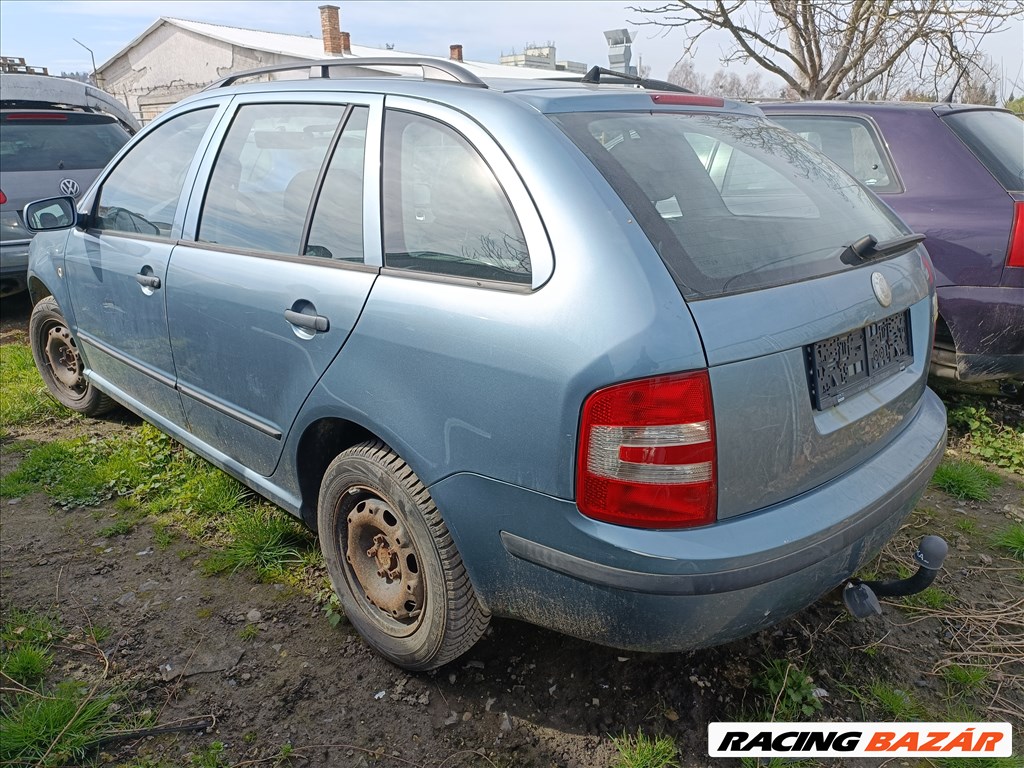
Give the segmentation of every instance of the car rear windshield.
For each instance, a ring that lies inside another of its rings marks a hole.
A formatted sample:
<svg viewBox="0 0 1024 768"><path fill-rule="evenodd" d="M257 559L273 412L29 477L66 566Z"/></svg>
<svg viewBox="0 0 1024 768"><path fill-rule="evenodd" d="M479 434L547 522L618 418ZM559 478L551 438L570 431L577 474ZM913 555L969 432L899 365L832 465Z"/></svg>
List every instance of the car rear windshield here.
<svg viewBox="0 0 1024 768"><path fill-rule="evenodd" d="M1024 121L1009 112L990 110L978 110L952 113L942 119L986 167L1008 192L1024 192Z"/></svg>
<svg viewBox="0 0 1024 768"><path fill-rule="evenodd" d="M128 141L128 135L113 119L106 116L75 113L5 113L0 121L0 166L5 172L96 169L103 168L114 154Z"/></svg>
<svg viewBox="0 0 1024 768"><path fill-rule="evenodd" d="M849 268L840 258L846 247L870 233L880 242L907 234L904 225L849 174L794 134L760 117L750 115L604 112L559 114L551 117L587 156L621 197L660 254L685 296L695 299L774 286L834 273Z"/></svg>

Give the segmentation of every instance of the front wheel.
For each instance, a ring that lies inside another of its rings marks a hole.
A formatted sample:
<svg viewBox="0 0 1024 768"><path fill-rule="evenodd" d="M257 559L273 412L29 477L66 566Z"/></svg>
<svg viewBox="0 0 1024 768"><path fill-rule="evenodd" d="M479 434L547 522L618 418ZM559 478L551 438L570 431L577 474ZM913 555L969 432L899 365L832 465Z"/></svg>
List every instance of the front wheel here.
<svg viewBox="0 0 1024 768"><path fill-rule="evenodd" d="M84 364L76 342L56 301L51 295L39 301L31 312L29 326L30 343L35 363L47 388L57 400L70 409L88 416L97 416L109 411L115 406L115 402L96 388L84 375Z"/></svg>
<svg viewBox="0 0 1024 768"><path fill-rule="evenodd" d="M349 620L373 649L397 665L412 671L438 668L466 652L483 635L490 617L477 598L451 536L427 490L404 461L379 440L356 445L340 454L327 469L318 499L318 532L328 571Z"/></svg>

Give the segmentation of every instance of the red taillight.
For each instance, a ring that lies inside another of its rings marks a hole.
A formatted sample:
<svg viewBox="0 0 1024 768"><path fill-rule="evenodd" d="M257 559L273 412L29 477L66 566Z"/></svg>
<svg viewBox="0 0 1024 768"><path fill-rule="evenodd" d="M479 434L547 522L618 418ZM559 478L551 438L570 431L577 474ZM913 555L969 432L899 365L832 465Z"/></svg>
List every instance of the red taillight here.
<svg viewBox="0 0 1024 768"><path fill-rule="evenodd" d="M672 93L652 93L651 98L656 104L665 105L681 105L715 107L724 107L724 102L723 98L706 96L694 94Z"/></svg>
<svg viewBox="0 0 1024 768"><path fill-rule="evenodd" d="M0 189L0 205L5 204L6 204L8 199L4 193Z"/></svg>
<svg viewBox="0 0 1024 768"><path fill-rule="evenodd" d="M680 528L712 523L716 518L716 479L714 421L709 378L706 371L662 376L607 387L590 395L583 406L577 475L577 504L583 515L610 523L643 528Z"/></svg>
<svg viewBox="0 0 1024 768"><path fill-rule="evenodd" d="M1006 266L1011 267L1024 267L1024 202L1016 202L1014 206L1014 220L1010 240L1010 245L1006 262Z"/></svg>

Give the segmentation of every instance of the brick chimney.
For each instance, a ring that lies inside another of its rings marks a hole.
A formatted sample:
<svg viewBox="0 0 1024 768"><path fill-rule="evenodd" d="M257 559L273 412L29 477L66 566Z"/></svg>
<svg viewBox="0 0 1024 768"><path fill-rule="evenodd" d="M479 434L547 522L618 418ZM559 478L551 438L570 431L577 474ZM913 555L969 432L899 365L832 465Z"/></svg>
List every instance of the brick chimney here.
<svg viewBox="0 0 1024 768"><path fill-rule="evenodd" d="M340 32L341 39L342 51L344 55L352 55L351 46L350 33L346 31Z"/></svg>
<svg viewBox="0 0 1024 768"><path fill-rule="evenodd" d="M450 44L450 59L454 61L463 62L463 46L460 44Z"/></svg>
<svg viewBox="0 0 1024 768"><path fill-rule="evenodd" d="M326 56L343 56L343 47L342 34L340 30L339 7L332 5L323 5L319 7L321 18L321 23L324 52Z"/></svg>

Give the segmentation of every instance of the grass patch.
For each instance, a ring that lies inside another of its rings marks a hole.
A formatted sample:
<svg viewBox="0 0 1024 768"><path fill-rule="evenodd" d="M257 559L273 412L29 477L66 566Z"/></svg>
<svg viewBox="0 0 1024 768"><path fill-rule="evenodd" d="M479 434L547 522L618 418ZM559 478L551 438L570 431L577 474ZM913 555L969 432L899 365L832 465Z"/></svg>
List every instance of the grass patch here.
<svg viewBox="0 0 1024 768"><path fill-rule="evenodd" d="M955 524L957 530L965 534L972 534L976 532L977 528L977 522L972 518L965 517L958 520Z"/></svg>
<svg viewBox="0 0 1024 768"><path fill-rule="evenodd" d="M951 431L961 439L967 452L983 460L1020 474L1024 474L1024 428L1010 426L996 422L989 414L983 399L958 396L947 410L948 420Z"/></svg>
<svg viewBox="0 0 1024 768"><path fill-rule="evenodd" d="M0 662L0 668L3 674L25 687L33 687L41 682L52 664L52 656L46 647L35 643L25 643L4 654Z"/></svg>
<svg viewBox="0 0 1024 768"><path fill-rule="evenodd" d="M991 489L1001 483L1001 477L973 461L957 460L945 460L937 469L932 479L933 486L956 498L967 500L986 501L991 497Z"/></svg>
<svg viewBox="0 0 1024 768"><path fill-rule="evenodd" d="M101 529L97 534L103 538L111 538L115 536L124 535L133 531L138 521L136 520L121 518L116 522Z"/></svg>
<svg viewBox="0 0 1024 768"><path fill-rule="evenodd" d="M12 344L2 344L0 348L0 381L4 382L0 390L0 429L4 430L51 416L74 418L75 414L61 405L50 396L36 368L30 348L26 345Z"/></svg>
<svg viewBox="0 0 1024 768"><path fill-rule="evenodd" d="M248 624L238 632L239 639L246 642L254 640L258 636L259 632L258 624Z"/></svg>
<svg viewBox="0 0 1024 768"><path fill-rule="evenodd" d="M676 745L671 738L664 736L652 738L647 736L638 730L635 736L624 732L621 736L613 737L612 741L618 753L613 763L613 768L678 768Z"/></svg>
<svg viewBox="0 0 1024 768"><path fill-rule="evenodd" d="M990 757L968 758L942 758L932 759L931 762L939 768L1024 768L1024 756L1012 756L1003 758Z"/></svg>
<svg viewBox="0 0 1024 768"><path fill-rule="evenodd" d="M812 677L803 669L784 659L773 659L764 664L761 673L753 679L755 688L764 692L770 700L770 707L761 707L763 719L773 721L793 721L810 716L822 708L822 703L814 694L815 687Z"/></svg>
<svg viewBox="0 0 1024 768"><path fill-rule="evenodd" d="M999 533L994 540L994 546L1009 553L1011 557L1024 562L1024 524L1016 523L1010 526L1005 530Z"/></svg>
<svg viewBox="0 0 1024 768"><path fill-rule="evenodd" d="M947 689L951 697L972 692L983 687L989 676L989 671L981 667L966 667L957 664L953 664L942 669L941 674L947 685Z"/></svg>
<svg viewBox="0 0 1024 768"><path fill-rule="evenodd" d="M272 508L263 506L239 510L228 523L231 539L225 548L208 558L203 567L204 573L213 574L247 568L254 570L261 578L272 579L281 575L288 567L303 564L303 550L309 550L312 540L294 521Z"/></svg>
<svg viewBox="0 0 1024 768"><path fill-rule="evenodd" d="M929 587L918 593L903 597L902 604L906 607L922 610L941 610L947 607L955 600L954 596L940 589L933 587Z"/></svg>
<svg viewBox="0 0 1024 768"><path fill-rule="evenodd" d="M924 708L915 698L911 692L896 688L887 683L875 682L870 686L870 702L883 711L885 715L895 721L913 721L920 720L925 714Z"/></svg>

